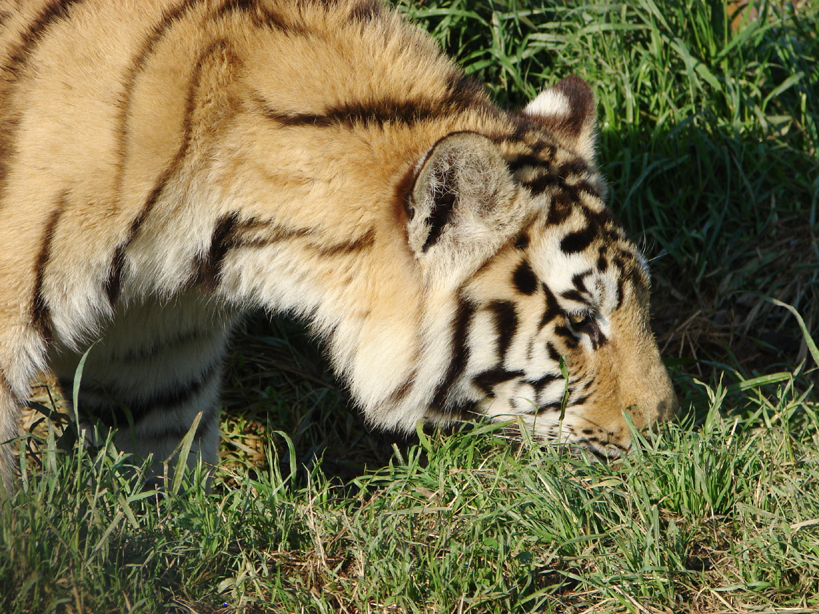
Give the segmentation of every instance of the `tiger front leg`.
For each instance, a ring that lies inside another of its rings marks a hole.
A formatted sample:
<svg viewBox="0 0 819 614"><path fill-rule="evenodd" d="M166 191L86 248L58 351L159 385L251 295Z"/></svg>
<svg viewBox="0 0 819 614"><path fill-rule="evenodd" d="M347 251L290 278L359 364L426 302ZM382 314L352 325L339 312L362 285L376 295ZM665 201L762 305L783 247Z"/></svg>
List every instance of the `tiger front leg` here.
<svg viewBox="0 0 819 614"><path fill-rule="evenodd" d="M15 450L19 445L16 441L20 434L19 425L22 404L28 399L30 392L30 380L42 367L46 349L45 342L40 334L32 326L11 325L0 338L0 498L10 495L15 486L16 468L17 464ZM7 313L0 313L0 323L2 321Z"/></svg>
<svg viewBox="0 0 819 614"><path fill-rule="evenodd" d="M120 450L132 453L136 464L151 457L148 485L160 485L165 477L171 478L177 461L174 454L200 412L201 416L187 462L190 469L200 460L211 467L218 462L219 425L219 396L226 348L234 318L205 309L195 296L185 296L168 303L150 302L117 310L114 320L105 330L103 338L88 352L79 383L80 416L108 427L117 427L114 443ZM64 394L70 396L75 384L80 354L56 347L52 364Z"/></svg>
<svg viewBox="0 0 819 614"><path fill-rule="evenodd" d="M8 496L14 487L14 481L15 473L14 469L15 463L14 450L12 441L18 436L19 406L4 377L0 382L0 499Z"/></svg>

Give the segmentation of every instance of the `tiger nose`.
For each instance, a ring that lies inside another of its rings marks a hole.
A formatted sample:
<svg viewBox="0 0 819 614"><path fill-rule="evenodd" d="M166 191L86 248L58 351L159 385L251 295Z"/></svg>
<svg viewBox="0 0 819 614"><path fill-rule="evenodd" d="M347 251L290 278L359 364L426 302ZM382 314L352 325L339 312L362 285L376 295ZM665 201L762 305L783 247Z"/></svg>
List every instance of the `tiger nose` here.
<svg viewBox="0 0 819 614"><path fill-rule="evenodd" d="M670 420L678 413L680 405L676 393L672 390L667 398L660 401L657 406L656 421L660 422Z"/></svg>
<svg viewBox="0 0 819 614"><path fill-rule="evenodd" d="M621 401L625 401L624 406L628 408L635 425L640 429L654 424L672 419L679 410L679 402L669 375L659 359L658 364L644 372L642 377L632 378L630 382L620 381Z"/></svg>

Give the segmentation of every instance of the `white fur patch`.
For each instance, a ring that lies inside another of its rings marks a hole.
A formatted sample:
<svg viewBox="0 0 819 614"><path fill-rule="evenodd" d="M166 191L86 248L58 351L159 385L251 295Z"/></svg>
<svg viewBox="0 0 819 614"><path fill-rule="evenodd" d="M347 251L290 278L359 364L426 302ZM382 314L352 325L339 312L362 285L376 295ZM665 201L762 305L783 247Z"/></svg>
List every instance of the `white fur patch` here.
<svg viewBox="0 0 819 614"><path fill-rule="evenodd" d="M565 117L571 114L571 108L568 98L562 93L554 88L550 88L541 93L525 107L525 112L531 115L538 115L546 117Z"/></svg>

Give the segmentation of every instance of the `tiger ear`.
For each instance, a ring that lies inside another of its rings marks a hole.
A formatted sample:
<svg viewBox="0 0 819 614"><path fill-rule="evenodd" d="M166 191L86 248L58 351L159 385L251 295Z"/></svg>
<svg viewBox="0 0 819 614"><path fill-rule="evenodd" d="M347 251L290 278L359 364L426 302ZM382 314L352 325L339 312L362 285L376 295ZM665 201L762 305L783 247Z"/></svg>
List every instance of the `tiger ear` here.
<svg viewBox="0 0 819 614"><path fill-rule="evenodd" d="M594 97L587 83L579 77L572 75L543 91L525 107L524 113L547 129L558 141L560 145L572 150L588 160L594 159L596 113Z"/></svg>
<svg viewBox="0 0 819 614"><path fill-rule="evenodd" d="M513 225L516 217L513 210L514 185L511 174L497 146L486 137L473 132L461 132L448 135L434 145L419 165L411 191L406 200L407 226L409 246L418 259L424 262L432 260L451 264L455 261L462 262L480 253L495 249L507 238L506 228Z"/></svg>

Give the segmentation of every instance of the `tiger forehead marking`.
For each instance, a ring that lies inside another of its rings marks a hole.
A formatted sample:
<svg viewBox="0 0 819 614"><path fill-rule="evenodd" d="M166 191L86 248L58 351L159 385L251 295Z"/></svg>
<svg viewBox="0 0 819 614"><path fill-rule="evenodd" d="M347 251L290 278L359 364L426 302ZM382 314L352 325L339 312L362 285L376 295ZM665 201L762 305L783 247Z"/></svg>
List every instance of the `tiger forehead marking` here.
<svg viewBox="0 0 819 614"><path fill-rule="evenodd" d="M606 186L594 162L594 96L581 78L567 77L544 91L519 113L501 110L421 33L377 0L258 0L34 0L3 5L0 49L0 442L16 436L19 411L36 371L50 367L69 390L80 358L93 343L80 388L81 409L108 424L126 424L121 407L129 407L135 428L117 437L124 448L162 460L172 452L196 414L203 413L193 452L216 463L221 373L232 329L249 308L302 316L326 345L335 370L372 424L411 432L419 421L446 422L480 413L494 419L520 418L544 439L583 445L599 455L619 454L631 445L624 411L639 428L674 414L677 402L648 325L648 277L644 261L605 206ZM0 478L10 488L13 464L9 445L0 445Z"/></svg>

